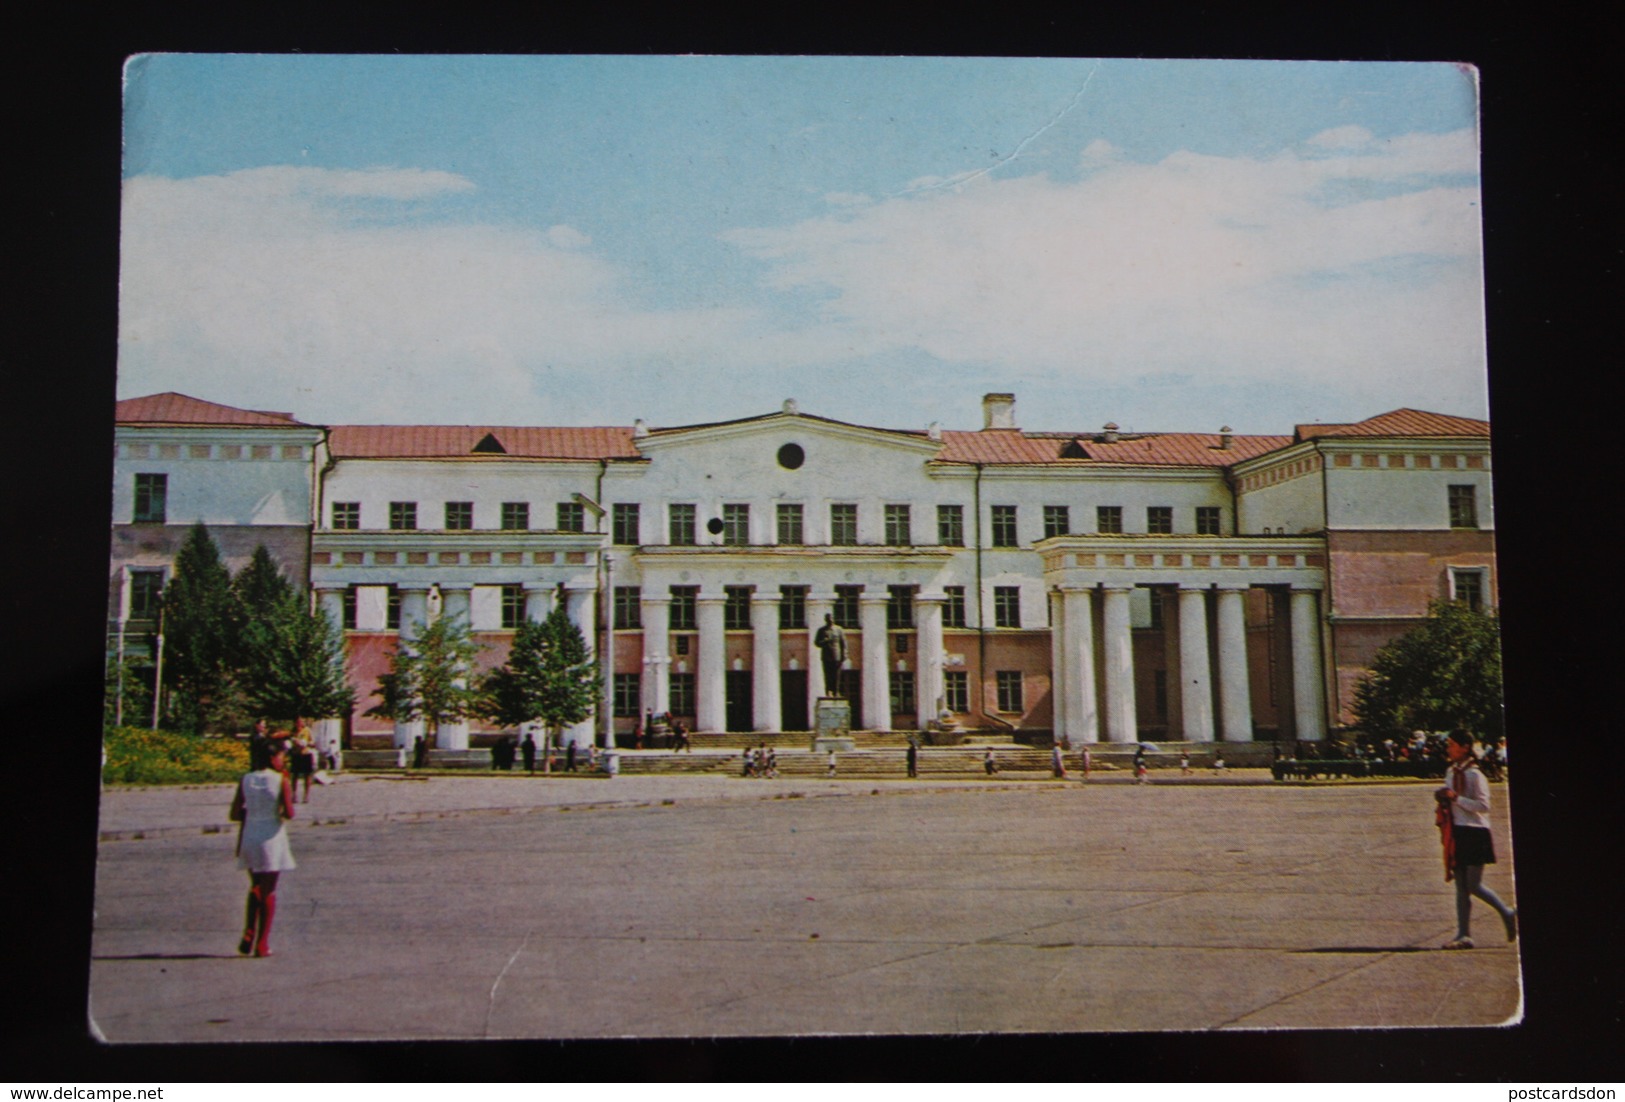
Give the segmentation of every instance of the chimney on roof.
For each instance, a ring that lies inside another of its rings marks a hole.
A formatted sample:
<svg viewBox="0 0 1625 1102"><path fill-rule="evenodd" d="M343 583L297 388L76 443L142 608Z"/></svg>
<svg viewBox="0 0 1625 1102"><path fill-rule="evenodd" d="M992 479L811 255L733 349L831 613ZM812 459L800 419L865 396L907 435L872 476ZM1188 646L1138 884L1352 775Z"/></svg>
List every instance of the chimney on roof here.
<svg viewBox="0 0 1625 1102"><path fill-rule="evenodd" d="M1233 441L1233 431L1230 426L1226 425L1221 427L1220 432L1220 441L1219 448L1227 450L1231 448Z"/></svg>
<svg viewBox="0 0 1625 1102"><path fill-rule="evenodd" d="M1014 414L1015 398L1014 393L989 393L984 395L982 402L984 415L984 430L993 429L1016 429Z"/></svg>
<svg viewBox="0 0 1625 1102"><path fill-rule="evenodd" d="M634 438L640 439L649 436L649 430L645 421L641 417L634 420L633 433Z"/></svg>
<svg viewBox="0 0 1625 1102"><path fill-rule="evenodd" d="M1117 423L1113 422L1107 422L1103 427L1103 432L1099 440L1105 443L1116 443L1118 440L1118 433L1119 427Z"/></svg>

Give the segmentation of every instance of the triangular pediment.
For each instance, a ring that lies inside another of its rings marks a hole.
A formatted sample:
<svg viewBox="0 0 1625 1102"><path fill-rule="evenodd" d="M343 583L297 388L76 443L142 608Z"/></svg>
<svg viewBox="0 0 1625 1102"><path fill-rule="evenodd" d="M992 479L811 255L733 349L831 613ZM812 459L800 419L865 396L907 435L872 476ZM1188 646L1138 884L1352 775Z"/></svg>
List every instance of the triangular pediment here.
<svg viewBox="0 0 1625 1102"><path fill-rule="evenodd" d="M776 412L771 414L725 422L655 429L637 441L638 449L646 454L663 451L756 439L766 444L777 442L779 446L815 441L850 448L871 447L930 458L941 449L941 441L931 440L924 431L909 431L871 427L795 412Z"/></svg>

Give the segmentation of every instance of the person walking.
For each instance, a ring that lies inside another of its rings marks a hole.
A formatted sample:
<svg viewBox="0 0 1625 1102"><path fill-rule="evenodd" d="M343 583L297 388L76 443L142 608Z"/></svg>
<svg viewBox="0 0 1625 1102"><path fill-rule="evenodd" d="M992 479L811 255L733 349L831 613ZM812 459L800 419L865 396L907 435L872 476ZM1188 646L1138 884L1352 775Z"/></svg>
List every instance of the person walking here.
<svg viewBox="0 0 1625 1102"><path fill-rule="evenodd" d="M425 766L428 750L425 736L419 735L414 741L412 765L412 769L421 769Z"/></svg>
<svg viewBox="0 0 1625 1102"><path fill-rule="evenodd" d="M1089 748L1086 744L1082 749L1081 756L1083 781L1089 781L1092 770L1092 755Z"/></svg>
<svg viewBox="0 0 1625 1102"><path fill-rule="evenodd" d="M296 867L285 829L285 821L294 817L292 784L285 774L287 748L275 742L269 744L254 768L240 779L229 812L229 819L240 824L236 851L238 867L250 873L250 887L247 899L244 931L238 946L239 954L270 957L269 936L276 909L276 889L280 873Z"/></svg>
<svg viewBox="0 0 1625 1102"><path fill-rule="evenodd" d="M837 754L834 749L830 749L827 758L827 777L832 778L836 777L837 773Z"/></svg>
<svg viewBox="0 0 1625 1102"><path fill-rule="evenodd" d="M915 741L911 739L908 744L906 754L907 777L912 778L918 778L918 747Z"/></svg>
<svg viewBox="0 0 1625 1102"><path fill-rule="evenodd" d="M1496 911L1501 918L1508 943L1517 940L1517 912L1481 883L1484 866L1496 862L1489 818L1490 802L1489 783L1477 765L1471 734L1459 730L1449 733L1445 751L1450 764L1446 785L1436 790L1436 821L1441 833L1447 883L1454 880L1456 892L1457 932L1442 948L1448 950L1474 949L1474 941L1470 935L1471 901L1476 896Z"/></svg>
<svg viewBox="0 0 1625 1102"><path fill-rule="evenodd" d="M528 773L533 774L535 770L536 743L531 733L527 732L521 746L521 752L525 768Z"/></svg>
<svg viewBox="0 0 1625 1102"><path fill-rule="evenodd" d="M566 744L565 767L565 771L574 773L577 769L576 756L577 751L576 744L573 740Z"/></svg>
<svg viewBox="0 0 1625 1102"><path fill-rule="evenodd" d="M1052 747L1052 775L1057 778L1064 779L1066 774L1061 744L1057 740Z"/></svg>
<svg viewBox="0 0 1625 1102"><path fill-rule="evenodd" d="M1190 767L1190 760L1188 752L1182 752L1180 761L1181 775L1191 775L1192 771Z"/></svg>
<svg viewBox="0 0 1625 1102"><path fill-rule="evenodd" d="M987 776L992 776L997 774L998 768L993 748L989 747L985 752L984 757L984 771Z"/></svg>
<svg viewBox="0 0 1625 1102"><path fill-rule="evenodd" d="M1137 747L1133 760L1133 768L1136 784L1146 784L1148 779L1148 770L1144 746L1143 744Z"/></svg>
<svg viewBox="0 0 1625 1102"><path fill-rule="evenodd" d="M1226 768L1226 764L1224 759L1222 750L1216 750L1213 768L1213 772L1217 775L1224 775Z"/></svg>

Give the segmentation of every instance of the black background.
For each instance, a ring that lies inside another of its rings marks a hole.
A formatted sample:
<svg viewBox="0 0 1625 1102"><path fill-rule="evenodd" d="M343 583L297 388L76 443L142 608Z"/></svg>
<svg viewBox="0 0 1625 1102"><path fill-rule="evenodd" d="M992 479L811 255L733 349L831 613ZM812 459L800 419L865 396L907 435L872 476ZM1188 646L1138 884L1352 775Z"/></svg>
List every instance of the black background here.
<svg viewBox="0 0 1625 1102"><path fill-rule="evenodd" d="M142 14L59 6L31 27L10 18L8 173L16 196L5 360L5 696L0 721L9 832L4 871L4 1079L41 1085L194 1081L610 1079L1517 1080L1557 1085L1620 1078L1621 1003L1619 894L1621 797L1617 698L1620 656L1619 475L1624 419L1606 381L1621 371L1617 153L1619 36L1599 5L1483 3L1456 8L1298 5L997 6L996 16L939 6L739 9L728 15L557 7L487 18L478 5L423 9L248 4ZM140 51L491 53L736 53L1220 57L1464 61L1480 68L1489 350L1509 729L1517 733L1512 803L1526 994L1525 1023L1512 1029L642 1042L101 1046L86 1034L114 385L121 62Z"/></svg>

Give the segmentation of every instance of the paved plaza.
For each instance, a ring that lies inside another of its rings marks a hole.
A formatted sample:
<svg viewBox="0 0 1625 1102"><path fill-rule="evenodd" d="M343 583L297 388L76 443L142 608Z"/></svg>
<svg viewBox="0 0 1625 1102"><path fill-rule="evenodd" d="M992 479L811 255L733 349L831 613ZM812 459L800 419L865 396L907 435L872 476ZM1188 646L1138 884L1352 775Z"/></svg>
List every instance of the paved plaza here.
<svg viewBox="0 0 1625 1102"><path fill-rule="evenodd" d="M719 778L344 777L315 793L290 829L299 869L284 875L270 960L235 955L246 877L234 868L228 786L110 791L104 797L90 994L93 1026L110 1042L905 1034L1492 1025L1520 1015L1519 959L1490 910L1475 903L1476 951L1438 951L1453 929L1453 886L1444 883L1427 784L1267 785L1262 771L1223 778L1165 776L1142 788L1120 775L1092 780L894 781ZM1504 786L1495 787L1499 864L1487 869L1486 884L1514 899Z"/></svg>

